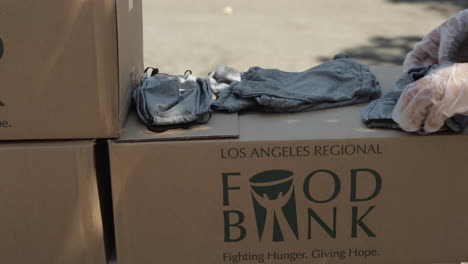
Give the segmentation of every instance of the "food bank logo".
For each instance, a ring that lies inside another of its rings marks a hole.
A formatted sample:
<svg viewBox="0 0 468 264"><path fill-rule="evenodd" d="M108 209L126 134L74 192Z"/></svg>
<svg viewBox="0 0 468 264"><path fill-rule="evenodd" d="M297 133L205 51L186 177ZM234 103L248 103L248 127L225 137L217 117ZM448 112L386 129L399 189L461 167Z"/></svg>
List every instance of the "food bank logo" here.
<svg viewBox="0 0 468 264"><path fill-rule="evenodd" d="M271 170L257 174L250 179L250 185L259 239L264 240L281 241L294 239L298 239L298 231L295 194L293 173L286 170Z"/></svg>
<svg viewBox="0 0 468 264"><path fill-rule="evenodd" d="M241 185L239 181L244 181L243 175L239 172L229 173L222 173L224 217L224 242L240 242L253 234L252 223L256 226L256 233L259 241L271 241L278 242L294 240L312 240L319 232L323 232L331 238L346 237L357 238L362 236L373 237L377 236L372 224L372 220L377 206L372 201L379 195L382 189L382 177L377 171L366 168L350 169L348 176L339 175L331 170L321 169L313 171L303 178L297 177L289 170L268 170L247 178L249 186ZM239 194L248 194L253 204L253 210L244 207L248 205L244 202L232 204L234 198L239 199ZM328 177L332 181L321 187L323 181L315 179ZM342 182L344 177L350 177L344 181L349 182L349 188L342 188ZM302 206L297 208L296 201L300 197ZM339 203L333 203L338 197L342 197ZM249 189L240 192L242 186ZM334 190L324 192L317 190ZM341 219L339 225L337 219ZM233 192L238 194L233 196Z"/></svg>

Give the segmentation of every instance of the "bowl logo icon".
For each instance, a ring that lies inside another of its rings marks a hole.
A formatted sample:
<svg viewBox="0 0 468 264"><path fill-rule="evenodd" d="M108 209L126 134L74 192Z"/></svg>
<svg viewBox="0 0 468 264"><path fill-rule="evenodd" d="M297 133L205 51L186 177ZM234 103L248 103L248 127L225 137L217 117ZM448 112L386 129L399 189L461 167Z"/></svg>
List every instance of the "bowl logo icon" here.
<svg viewBox="0 0 468 264"><path fill-rule="evenodd" d="M298 239L298 230L296 204L294 185L294 176L291 171L283 170L269 170L255 175L250 178L250 186L256 220L258 235L260 240L284 241L289 240Z"/></svg>

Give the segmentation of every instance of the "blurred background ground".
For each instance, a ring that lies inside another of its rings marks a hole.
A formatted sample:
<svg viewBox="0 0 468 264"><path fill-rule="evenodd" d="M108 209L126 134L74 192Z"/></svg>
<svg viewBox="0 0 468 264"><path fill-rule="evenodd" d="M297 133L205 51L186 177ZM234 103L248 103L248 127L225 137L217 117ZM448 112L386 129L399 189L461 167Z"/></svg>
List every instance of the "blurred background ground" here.
<svg viewBox="0 0 468 264"><path fill-rule="evenodd" d="M183 74L185 70L191 69L195 75L202 77L220 65L227 65L243 71L247 70L250 66L259 66L267 68L277 68L288 71L302 71L332 58L335 53L346 52L359 61L372 65L401 65L405 55L418 40L453 14L468 7L468 0L228 0L178 0L174 1L160 0L143 0L144 18L145 65L158 67L162 73ZM226 7L232 7L232 15L225 15Z"/></svg>

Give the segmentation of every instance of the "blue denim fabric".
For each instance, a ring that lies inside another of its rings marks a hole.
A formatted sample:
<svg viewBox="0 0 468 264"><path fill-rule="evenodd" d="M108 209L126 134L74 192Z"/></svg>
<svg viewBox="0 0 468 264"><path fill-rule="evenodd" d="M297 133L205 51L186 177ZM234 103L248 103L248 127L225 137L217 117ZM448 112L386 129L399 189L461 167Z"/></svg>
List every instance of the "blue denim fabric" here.
<svg viewBox="0 0 468 264"><path fill-rule="evenodd" d="M362 114L363 122L370 128L379 128L400 129L399 125L393 121L392 116L393 111L402 93L406 86L420 79L434 71L451 63L446 63L439 65L434 65L422 68L411 69L407 73L403 74L395 84L391 91L384 95L380 98L370 103L364 110ZM457 132L459 132L468 126L468 117L457 115L445 121L445 126L440 130L451 130ZM427 134L422 128L417 134Z"/></svg>
<svg viewBox="0 0 468 264"><path fill-rule="evenodd" d="M145 73L141 80L141 85L133 92L133 98L137 108L137 112L141 120L148 126L159 126L194 123L206 114L210 112L210 107L212 95L208 82L204 79L196 78L192 74L180 75L155 74L153 77Z"/></svg>
<svg viewBox="0 0 468 264"><path fill-rule="evenodd" d="M258 67L253 67L243 74L240 82L233 82L228 86L220 90L218 98L210 107L214 110L237 112L247 110L256 110L268 112L297 112L344 106L366 102L379 97L381 93L379 83L366 65L361 64L339 53L333 60L303 72L287 72L274 69L265 69Z"/></svg>

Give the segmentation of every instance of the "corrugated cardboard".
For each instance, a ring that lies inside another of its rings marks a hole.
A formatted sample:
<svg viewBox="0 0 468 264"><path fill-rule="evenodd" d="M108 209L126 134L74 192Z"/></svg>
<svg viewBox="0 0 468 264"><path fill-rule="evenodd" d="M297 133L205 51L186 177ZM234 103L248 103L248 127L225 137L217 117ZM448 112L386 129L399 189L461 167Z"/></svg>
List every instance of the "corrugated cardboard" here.
<svg viewBox="0 0 468 264"><path fill-rule="evenodd" d="M142 11L141 0L103 0L99 1L79 0L18 1L14 0L3 0L0 6L0 78L0 140L34 139L101 138L117 137L128 112L130 99L129 95L138 78L137 74L142 72L143 65L142 40Z"/></svg>
<svg viewBox="0 0 468 264"><path fill-rule="evenodd" d="M399 131L366 129L360 116L365 104L321 111L283 115L245 114L239 116L240 138L201 140L183 140L142 142L128 142L128 138L140 139L141 134L135 131L125 137L126 141L110 141L111 172L118 264L175 263L211 263L242 264L252 263L349 264L377 263L392 264L421 264L459 262L468 259L468 212L465 208L468 201L468 165L466 158L468 147L468 135L416 136ZM401 74L401 68L373 68L387 91Z"/></svg>
<svg viewBox="0 0 468 264"><path fill-rule="evenodd" d="M88 263L93 264L106 263L106 252L95 165L94 142L90 141L78 141L74 142L12 143L0 143L0 167L1 171L0 182L0 263L69 264L79 264Z"/></svg>
<svg viewBox="0 0 468 264"><path fill-rule="evenodd" d="M145 125L140 120L135 112L131 112L128 119L126 127L126 133L119 138L119 142L132 142L155 141L172 140L195 139L226 138L235 138L239 136L238 117L238 113L223 113L212 115L208 123L194 126L188 130L183 128L167 130L162 133L155 133L147 129Z"/></svg>

